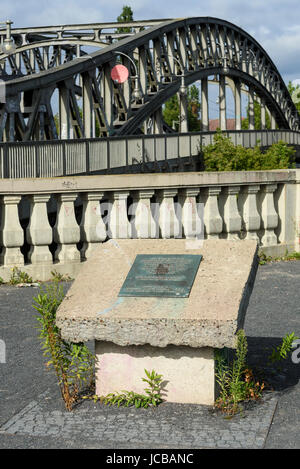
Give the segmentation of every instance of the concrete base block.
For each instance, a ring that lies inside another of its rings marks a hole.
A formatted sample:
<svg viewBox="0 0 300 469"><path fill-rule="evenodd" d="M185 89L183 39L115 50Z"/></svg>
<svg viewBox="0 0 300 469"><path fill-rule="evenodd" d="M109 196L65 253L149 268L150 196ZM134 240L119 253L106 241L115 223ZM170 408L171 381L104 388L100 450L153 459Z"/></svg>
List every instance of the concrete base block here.
<svg viewBox="0 0 300 469"><path fill-rule="evenodd" d="M141 380L146 376L144 370L155 371L162 375L163 381L162 392L163 400L169 402L192 404L213 405L215 398L215 378L214 349L210 347L192 348L194 347L169 345L163 348L146 345L137 346L133 345L122 347L111 342L95 341L97 359L96 382L96 395L102 396L112 392L120 392L124 390L143 393L148 384Z"/></svg>
<svg viewBox="0 0 300 469"><path fill-rule="evenodd" d="M23 265L14 263L7 266L0 266L0 277L7 283L10 279L12 271L11 269L16 266L20 268L21 271L26 273L32 277L34 281L38 280L43 281L51 280L53 277L51 273L52 271L56 271L63 275L67 275L72 278L76 277L83 263L79 261L76 263L72 263L70 262L66 263L58 262L60 263L42 264L27 264Z"/></svg>
<svg viewBox="0 0 300 469"><path fill-rule="evenodd" d="M295 243L290 242L292 243L284 243L268 246L259 246L259 252L263 252L266 256L275 257L279 257L284 256L288 253L291 253L297 251Z"/></svg>

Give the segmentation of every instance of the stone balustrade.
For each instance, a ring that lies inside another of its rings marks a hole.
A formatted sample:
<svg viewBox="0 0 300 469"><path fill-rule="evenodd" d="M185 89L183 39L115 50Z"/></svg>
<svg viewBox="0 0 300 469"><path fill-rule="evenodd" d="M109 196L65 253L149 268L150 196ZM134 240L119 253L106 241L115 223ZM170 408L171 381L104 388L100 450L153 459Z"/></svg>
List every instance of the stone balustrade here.
<svg viewBox="0 0 300 469"><path fill-rule="evenodd" d="M0 228L0 275L5 281L10 278L12 268L16 266L30 274L34 279L45 280L51 277L51 270L75 276L81 262L91 257L96 246L109 238L181 238L202 240L207 238L244 239L255 239L267 255L283 255L286 250L293 251L300 249L300 170L207 173L163 173L130 175L82 176L42 179L5 179L1 180L0 195L1 223Z"/></svg>

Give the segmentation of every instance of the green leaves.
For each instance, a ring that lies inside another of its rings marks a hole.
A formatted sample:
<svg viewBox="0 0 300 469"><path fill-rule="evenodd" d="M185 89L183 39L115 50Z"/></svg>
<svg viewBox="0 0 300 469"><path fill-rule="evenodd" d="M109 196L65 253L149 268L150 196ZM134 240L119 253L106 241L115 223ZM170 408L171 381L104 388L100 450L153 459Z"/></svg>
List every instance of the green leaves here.
<svg viewBox="0 0 300 469"><path fill-rule="evenodd" d="M103 397L94 396L94 401L100 400L100 401L109 406L113 405L129 407L130 406L134 406L137 408L148 408L150 405L155 407L162 402L162 398L160 394L160 391L162 379L162 375L158 375L153 369L152 372L145 370L144 370L147 378L142 378L142 381L146 382L150 387L145 389L146 395L136 393L132 391L122 391L119 393L110 393Z"/></svg>
<svg viewBox="0 0 300 469"><path fill-rule="evenodd" d="M265 385L255 382L252 371L248 368L246 363L247 351L247 342L244 330L239 330L237 334L237 339L236 356L230 364L225 358L224 351L215 351L215 358L216 380L219 385L220 391L220 396L216 401L216 407L229 414L235 414L239 409L239 403L247 399L258 399L264 386Z"/></svg>
<svg viewBox="0 0 300 469"><path fill-rule="evenodd" d="M215 351L215 358L216 380L220 388L220 396L216 401L216 406L229 414L234 414L239 408L238 403L244 400L251 399L259 399L264 388L264 382L260 383L255 380L252 370L248 368L246 363L247 349L247 343L244 331L240 330L237 335L237 339L236 358L229 364L226 360L222 351ZM273 349L271 354L268 358L270 363L274 363L279 362L287 358L293 347L293 342L298 339L293 332L284 336L280 345Z"/></svg>
<svg viewBox="0 0 300 469"><path fill-rule="evenodd" d="M35 304L33 306L39 314L37 318L42 348L44 351L44 355L50 358L46 365L53 367L57 377L64 402L67 410L71 410L74 403L78 399L81 388L87 384L89 385L93 382L95 358L86 346L82 343L74 343L66 341L61 337L60 331L56 325L56 312L64 296L62 287L58 281L54 281L39 293L34 299Z"/></svg>
<svg viewBox="0 0 300 469"><path fill-rule="evenodd" d="M188 87L188 93L187 98L188 104L187 108L188 114L188 126L189 132L199 132L201 129L201 122L199 118L199 111L200 107L199 96L199 90L196 85L192 85ZM177 94L175 94L166 102L163 111L163 116L164 120L170 127L174 128L178 132L179 128L180 112L179 106L179 102Z"/></svg>
<svg viewBox="0 0 300 469"><path fill-rule="evenodd" d="M298 338L293 331L291 334L287 334L283 337L282 342L280 345L275 348L272 349L272 354L268 357L270 362L273 363L279 362L287 358L289 352L291 352L292 348L293 342L298 339Z"/></svg>
<svg viewBox="0 0 300 469"><path fill-rule="evenodd" d="M133 20L133 12L130 6L124 5L121 13L117 18L117 22L121 23L134 21ZM132 31L132 28L126 27L121 27L117 29L118 34L119 33L128 33Z"/></svg>
<svg viewBox="0 0 300 469"><path fill-rule="evenodd" d="M214 143L203 148L205 171L227 171L260 170L285 169L294 166L294 158L295 150L282 141L270 146L266 152L261 152L259 141L254 148L246 148L240 145L235 146L229 137L224 135L219 130L214 137Z"/></svg>
<svg viewBox="0 0 300 469"><path fill-rule="evenodd" d="M10 285L16 285L22 283L32 283L33 281L32 277L30 277L27 273L22 271L17 267L13 267L11 270L12 272L9 282Z"/></svg>

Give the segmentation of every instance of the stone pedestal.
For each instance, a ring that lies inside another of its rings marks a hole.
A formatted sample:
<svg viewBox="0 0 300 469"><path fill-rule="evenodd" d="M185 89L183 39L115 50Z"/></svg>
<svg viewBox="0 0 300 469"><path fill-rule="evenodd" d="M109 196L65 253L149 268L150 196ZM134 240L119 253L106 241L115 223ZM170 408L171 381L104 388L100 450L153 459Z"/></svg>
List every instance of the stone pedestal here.
<svg viewBox="0 0 300 469"><path fill-rule="evenodd" d="M82 267L80 272L57 312L57 324L64 339L76 342L95 340L98 363L96 378L96 391L98 395L126 390L142 393L146 386L142 379L145 375L144 369L162 374L164 382L163 392L164 401L213 405L215 397L214 348L236 348L236 333L243 325L250 295L252 291L258 263L256 242L251 240L236 241L220 240L206 240L199 249L188 249L189 243L184 239L157 239L153 240L119 239L103 243ZM202 259L188 297L169 297L117 296L135 259L138 254L171 255L201 255Z"/></svg>
<svg viewBox="0 0 300 469"><path fill-rule="evenodd" d="M127 389L144 395L147 384L141 380L146 377L144 369L150 371L154 370L163 376L161 397L169 402L184 403L199 403L213 406L215 400L214 355L214 349L210 347L195 348L184 346L169 345L163 348L148 345L138 346L128 346L122 347L110 342L96 341L96 353L98 358L96 380L96 394L100 396L113 392Z"/></svg>

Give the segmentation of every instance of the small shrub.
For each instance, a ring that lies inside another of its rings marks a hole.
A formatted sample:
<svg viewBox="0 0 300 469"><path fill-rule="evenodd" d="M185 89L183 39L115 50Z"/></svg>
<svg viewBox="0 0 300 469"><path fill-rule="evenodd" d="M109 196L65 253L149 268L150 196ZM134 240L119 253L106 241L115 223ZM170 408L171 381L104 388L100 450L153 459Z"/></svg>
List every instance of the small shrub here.
<svg viewBox="0 0 300 469"><path fill-rule="evenodd" d="M14 285L22 283L31 283L33 282L32 277L30 277L27 273L22 271L18 268L17 267L13 267L12 269L12 273L9 282L10 285Z"/></svg>
<svg viewBox="0 0 300 469"><path fill-rule="evenodd" d="M265 253L261 252L259 254L259 264L262 265L272 262L289 261L300 260L300 253L298 252L294 252L290 253L286 252L285 255L277 257L267 256Z"/></svg>
<svg viewBox="0 0 300 469"><path fill-rule="evenodd" d="M267 256L265 253L261 252L260 251L258 258L259 256L259 263L260 265L264 265L272 261L273 258L271 256Z"/></svg>
<svg viewBox="0 0 300 469"><path fill-rule="evenodd" d="M259 146L260 142L253 148L246 148L240 145L234 145L230 138L218 131L214 136L214 143L204 147L203 152L204 163L205 171L239 171L285 169L291 167L295 167L294 160L295 150L282 141L270 146L266 152L262 152Z"/></svg>
<svg viewBox="0 0 300 469"><path fill-rule="evenodd" d="M286 169L290 167L295 167L294 158L295 150L282 141L277 142L279 143L275 143L268 148L266 152L262 154L263 156L262 161L262 165L261 169L265 170L280 169Z"/></svg>
<svg viewBox="0 0 300 469"><path fill-rule="evenodd" d="M287 260L300 260L300 252L294 252L287 254L286 257Z"/></svg>
<svg viewBox="0 0 300 469"><path fill-rule="evenodd" d="M223 353L218 351L216 353L216 379L220 388L220 397L216 400L215 407L228 414L234 414L240 410L240 402L247 400L256 400L261 397L261 393L264 388L264 383L261 384L255 380L252 370L246 365L247 347L247 342L245 334L243 330L239 330L237 334L237 340L236 357L231 363L227 363Z"/></svg>
<svg viewBox="0 0 300 469"><path fill-rule="evenodd" d="M120 393L116 392L110 393L105 396L93 396L94 402L100 401L102 403L109 406L116 405L119 407L122 406L128 407L133 405L137 408L144 407L142 408L147 408L150 406L157 406L162 402L162 398L160 392L161 385L162 379L162 375L158 375L153 369L152 372L145 370L146 378L142 378L142 381L146 382L148 386L145 390L145 394L139 394L132 391L121 391Z"/></svg>
<svg viewBox="0 0 300 469"><path fill-rule="evenodd" d="M54 270L55 271L51 271L52 278L51 280L55 282L59 282L70 281L73 279L67 274L62 274Z"/></svg>
<svg viewBox="0 0 300 469"><path fill-rule="evenodd" d="M274 348L273 349L271 354L269 357L269 362L271 363L275 363L280 362L285 359L286 359L288 355L291 351L293 347L293 342L298 339L298 338L293 331L291 334L287 334L283 337L282 342L278 347Z"/></svg>

